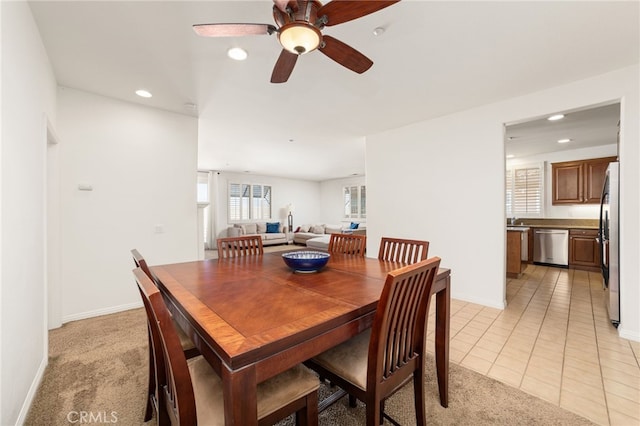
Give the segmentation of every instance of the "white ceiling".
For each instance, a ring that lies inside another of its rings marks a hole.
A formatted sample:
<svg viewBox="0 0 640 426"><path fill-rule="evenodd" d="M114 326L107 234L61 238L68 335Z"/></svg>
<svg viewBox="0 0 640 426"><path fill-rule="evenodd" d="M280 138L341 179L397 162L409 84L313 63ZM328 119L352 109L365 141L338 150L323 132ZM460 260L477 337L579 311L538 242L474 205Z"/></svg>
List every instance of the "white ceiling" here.
<svg viewBox="0 0 640 426"><path fill-rule="evenodd" d="M518 158L566 150L571 150L604 145L617 144L618 123L620 119L620 103L613 104L572 111L563 111L564 118L556 121L548 121L548 116L520 123L508 125L505 130L505 154ZM569 143L557 143L562 139L570 139Z"/></svg>
<svg viewBox="0 0 640 426"><path fill-rule="evenodd" d="M281 49L275 35L232 38L204 38L196 36L190 27L197 23L228 22L273 23L271 0L253 1L138 1L57 1L29 2L60 85L202 118L200 119L199 168L321 180L365 173L365 135L507 98L514 97L638 63L639 46L639 2L555 1L511 2L403 1L369 16L322 30L366 54L375 64L364 75L355 74L316 51L300 57L287 84L270 84L271 72ZM249 51L249 58L241 63L226 58L226 50L239 45ZM138 98L133 91L144 87L155 95L150 99ZM378 38L371 33L378 26L387 30ZM197 104L196 113L183 107L187 103Z"/></svg>

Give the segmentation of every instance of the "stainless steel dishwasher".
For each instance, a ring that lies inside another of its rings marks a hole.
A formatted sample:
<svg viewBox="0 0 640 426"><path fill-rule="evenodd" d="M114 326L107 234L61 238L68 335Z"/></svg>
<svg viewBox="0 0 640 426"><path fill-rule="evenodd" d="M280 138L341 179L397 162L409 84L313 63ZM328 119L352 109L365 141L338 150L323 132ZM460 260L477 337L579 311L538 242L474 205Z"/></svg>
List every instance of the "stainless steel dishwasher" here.
<svg viewBox="0 0 640 426"><path fill-rule="evenodd" d="M534 263L554 265L568 267L569 249L569 231L565 229L534 229Z"/></svg>

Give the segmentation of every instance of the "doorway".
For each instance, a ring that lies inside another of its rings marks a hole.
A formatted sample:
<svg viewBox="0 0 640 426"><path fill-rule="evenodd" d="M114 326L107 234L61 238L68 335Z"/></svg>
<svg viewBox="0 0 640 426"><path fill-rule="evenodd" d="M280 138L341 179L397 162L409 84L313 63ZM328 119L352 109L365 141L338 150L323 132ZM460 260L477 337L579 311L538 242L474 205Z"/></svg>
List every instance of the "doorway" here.
<svg viewBox="0 0 640 426"><path fill-rule="evenodd" d="M505 124L504 138L505 154L505 225L513 221L517 225L529 226L534 225L590 224L598 222L600 205L586 202L580 203L558 203L553 201L553 193L552 164L618 156L619 149L620 102L616 100L586 107L551 113L547 115L517 122ZM528 263L533 263L533 239L529 233L529 251L522 259ZM516 175L525 176L516 182Z"/></svg>
<svg viewBox="0 0 640 426"><path fill-rule="evenodd" d="M45 201L46 215L46 275L45 280L47 300L47 326L49 330L60 327L62 323L62 292L60 276L61 272L60 263L60 228L61 224L60 217L60 181L59 158L59 141L51 123L46 118L46 141L47 145L46 156L46 197Z"/></svg>

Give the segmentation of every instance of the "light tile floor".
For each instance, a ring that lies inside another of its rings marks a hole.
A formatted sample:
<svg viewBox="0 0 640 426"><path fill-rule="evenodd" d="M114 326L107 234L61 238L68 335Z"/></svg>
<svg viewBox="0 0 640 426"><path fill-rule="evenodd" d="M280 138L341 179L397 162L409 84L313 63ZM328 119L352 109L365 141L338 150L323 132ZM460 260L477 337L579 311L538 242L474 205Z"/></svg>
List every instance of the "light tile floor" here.
<svg viewBox="0 0 640 426"><path fill-rule="evenodd" d="M533 265L529 265L521 278L507 281L507 309L501 310L456 300L451 300L451 326L450 361L456 363L515 387L583 416L600 425L613 426L640 425L640 343L620 338L608 319L605 306L601 275L597 273ZM433 348L434 315L432 310L429 320L429 348ZM451 283L455 286L455 274Z"/></svg>

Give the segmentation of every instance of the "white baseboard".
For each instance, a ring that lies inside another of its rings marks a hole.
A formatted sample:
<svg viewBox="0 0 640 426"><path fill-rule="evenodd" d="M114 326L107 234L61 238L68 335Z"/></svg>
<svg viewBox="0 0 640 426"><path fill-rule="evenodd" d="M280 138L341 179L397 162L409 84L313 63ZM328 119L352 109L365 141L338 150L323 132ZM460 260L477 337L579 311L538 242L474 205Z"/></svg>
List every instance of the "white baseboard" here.
<svg viewBox="0 0 640 426"><path fill-rule="evenodd" d="M619 336L626 339L637 342L640 342L640 334L637 333L632 331L631 332L624 328L620 329L619 330Z"/></svg>
<svg viewBox="0 0 640 426"><path fill-rule="evenodd" d="M46 368L48 364L48 351L45 351L44 356L38 369L24 401L19 413L18 417L16 421L16 425L21 425L25 424L26 418L33 402L34 398L43 378Z"/></svg>
<svg viewBox="0 0 640 426"><path fill-rule="evenodd" d="M472 297L466 294L454 294L452 291L451 298L453 299L485 306L488 307L503 310L507 307L506 299L502 302L497 302L493 300L480 298Z"/></svg>
<svg viewBox="0 0 640 426"><path fill-rule="evenodd" d="M137 308L142 307L142 301L133 303L127 304L111 307L69 315L62 318L62 322L63 324L68 322L80 320L124 311Z"/></svg>

